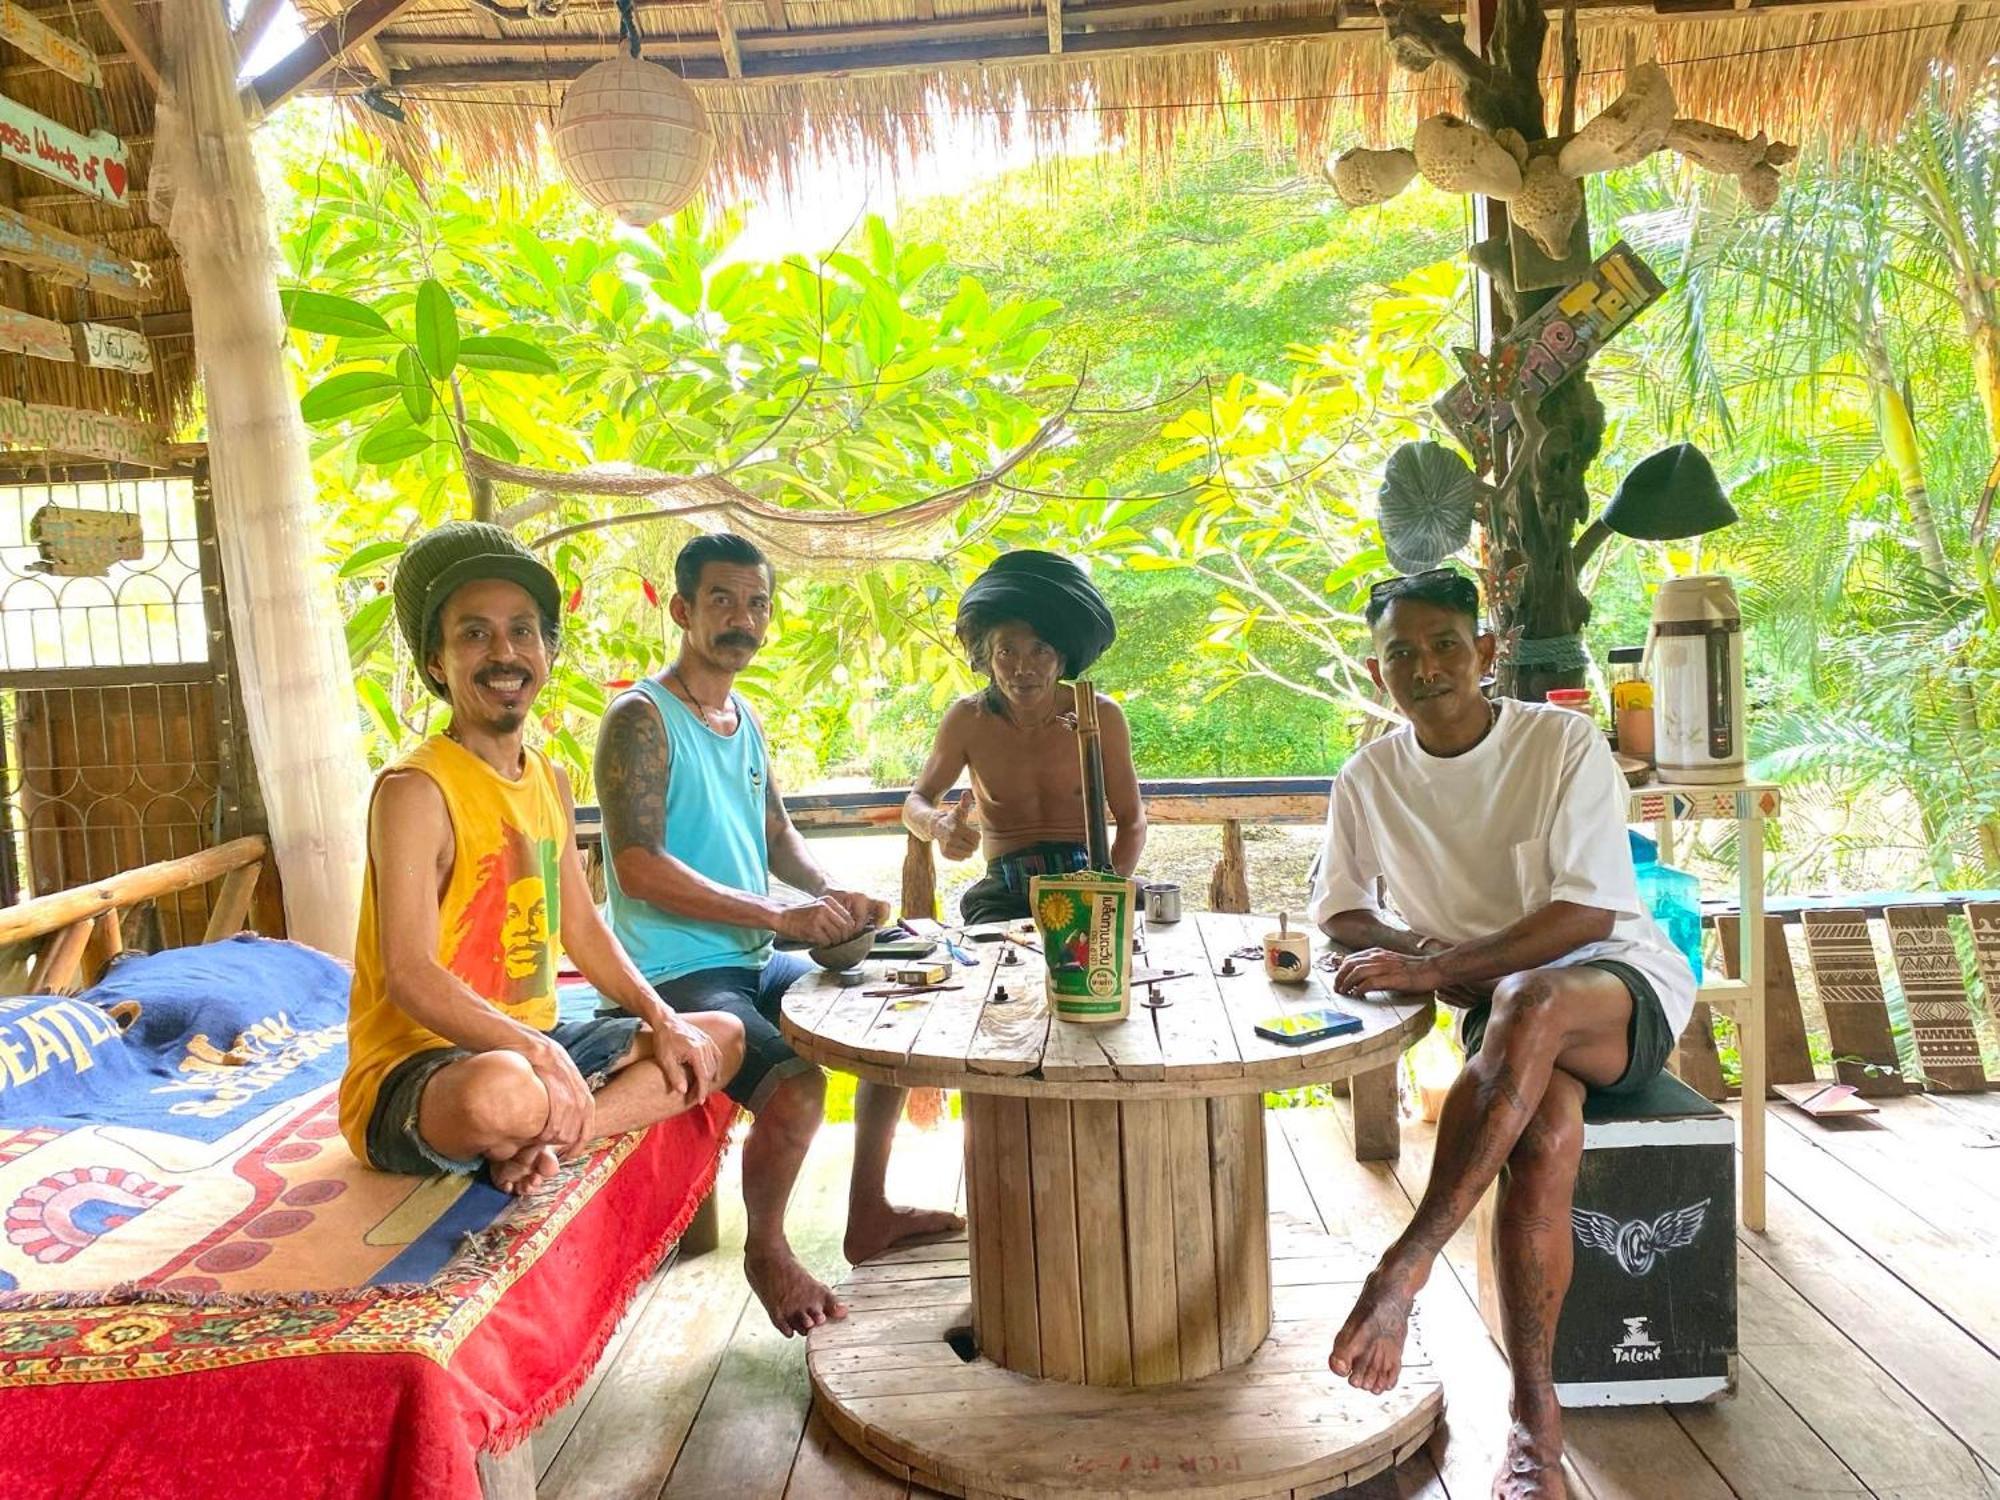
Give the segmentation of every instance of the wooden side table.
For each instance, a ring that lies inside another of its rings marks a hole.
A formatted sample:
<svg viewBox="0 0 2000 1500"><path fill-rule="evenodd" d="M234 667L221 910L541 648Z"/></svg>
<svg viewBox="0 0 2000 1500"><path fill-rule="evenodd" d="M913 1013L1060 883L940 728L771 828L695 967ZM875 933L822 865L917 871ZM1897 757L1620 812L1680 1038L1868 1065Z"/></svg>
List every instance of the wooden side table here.
<svg viewBox="0 0 2000 1500"><path fill-rule="evenodd" d="M857 1268L842 1292L851 1316L810 1336L808 1369L831 1424L867 1457L942 1489L1027 1497L1102 1491L1115 1475L1147 1475L1146 1492L1240 1500L1337 1487L1397 1461L1427 1438L1443 1406L1439 1384L1413 1348L1408 1377L1386 1397L1365 1397L1325 1368L1332 1335L1368 1268L1359 1251L1268 1216L1262 1094L1384 1069L1431 1027L1431 1000L1357 1007L1363 1031L1294 1048L1257 1036L1256 1021L1329 1002L1323 981L1276 986L1247 958L1222 976L1223 960L1274 924L1242 915L1202 914L1148 932L1141 972L1166 972L1150 1008L1141 982L1128 1020L1095 1026L1051 1019L1038 948L980 944L981 967L956 971L960 989L899 998L807 980L785 998L782 1029L803 1056L883 1082L960 1089L964 1107L969 1230L963 1242L912 1248Z"/></svg>
<svg viewBox="0 0 2000 1500"><path fill-rule="evenodd" d="M1740 1224L1762 1233L1766 1216L1765 1114L1767 1085L1765 888L1765 821L1779 816L1782 795L1774 785L1747 782L1715 785L1657 785L1635 788L1628 793L1628 822L1655 825L1662 863L1672 863L1677 822L1730 820L1738 824L1739 981L1709 981L1699 988L1696 998L1736 1019L1742 1068Z"/></svg>

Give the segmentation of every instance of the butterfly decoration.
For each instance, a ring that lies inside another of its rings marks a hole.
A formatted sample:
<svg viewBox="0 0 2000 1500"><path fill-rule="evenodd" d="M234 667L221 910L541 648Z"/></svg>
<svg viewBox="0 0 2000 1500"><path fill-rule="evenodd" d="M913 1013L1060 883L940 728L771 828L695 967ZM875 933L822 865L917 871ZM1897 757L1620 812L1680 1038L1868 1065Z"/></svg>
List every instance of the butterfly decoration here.
<svg viewBox="0 0 2000 1500"><path fill-rule="evenodd" d="M1525 365L1527 346L1517 340L1500 344L1489 355L1460 345L1453 350L1473 389L1486 405L1511 403L1518 388Z"/></svg>

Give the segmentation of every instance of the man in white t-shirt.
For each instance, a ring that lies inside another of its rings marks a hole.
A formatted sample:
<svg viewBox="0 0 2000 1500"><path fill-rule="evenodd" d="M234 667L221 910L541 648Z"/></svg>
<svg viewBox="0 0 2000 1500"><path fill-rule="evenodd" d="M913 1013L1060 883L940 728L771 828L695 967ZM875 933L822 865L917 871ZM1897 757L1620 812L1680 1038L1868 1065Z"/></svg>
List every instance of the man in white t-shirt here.
<svg viewBox="0 0 2000 1500"><path fill-rule="evenodd" d="M1470 1058L1443 1105L1430 1180L1409 1226L1382 1256L1335 1341L1329 1365L1360 1389L1382 1392L1396 1383L1410 1308L1437 1256L1497 1176L1501 1179L1499 1281L1513 1385L1513 1425L1496 1496L1561 1496L1562 1429L1550 1369L1555 1327L1574 1259L1569 1211L1581 1150L1585 1091L1631 1091L1659 1073L1693 1007L1694 976L1640 903L1625 825L1624 782L1598 729L1579 713L1481 695L1496 641L1479 630L1477 589L1465 576L1444 568L1376 585L1366 612L1376 650L1368 668L1410 722L1354 754L1335 781L1310 914L1334 943L1352 950L1335 973L1338 992L1430 992L1466 1010L1460 1028ZM1383 888L1400 921L1391 922L1378 896Z"/></svg>

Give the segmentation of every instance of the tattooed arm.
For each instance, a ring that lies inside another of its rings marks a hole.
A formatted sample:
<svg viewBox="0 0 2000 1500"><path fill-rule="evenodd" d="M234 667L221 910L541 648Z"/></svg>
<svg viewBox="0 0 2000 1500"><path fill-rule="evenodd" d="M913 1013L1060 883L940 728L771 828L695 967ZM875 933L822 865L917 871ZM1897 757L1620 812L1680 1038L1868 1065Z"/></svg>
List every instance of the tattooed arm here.
<svg viewBox="0 0 2000 1500"><path fill-rule="evenodd" d="M822 902L790 907L765 895L730 888L704 876L668 852L665 811L672 750L656 705L637 692L622 695L613 704L602 727L596 752L595 777L602 812L604 848L625 894L680 917L732 926L773 931L782 936L811 942L834 941L847 934Z"/></svg>

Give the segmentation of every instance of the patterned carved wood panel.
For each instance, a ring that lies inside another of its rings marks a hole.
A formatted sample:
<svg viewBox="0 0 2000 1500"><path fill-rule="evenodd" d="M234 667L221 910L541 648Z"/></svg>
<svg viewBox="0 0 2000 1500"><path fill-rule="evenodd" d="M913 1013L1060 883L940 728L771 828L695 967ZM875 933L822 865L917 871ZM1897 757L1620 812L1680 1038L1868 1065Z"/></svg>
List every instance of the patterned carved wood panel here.
<svg viewBox="0 0 2000 1500"><path fill-rule="evenodd" d="M1891 1033L1888 1012L1865 912L1852 909L1832 909L1802 913L1809 962L1825 1015L1839 1079L1868 1097L1902 1094L1907 1088Z"/></svg>
<svg viewBox="0 0 2000 1500"><path fill-rule="evenodd" d="M1975 967L1983 982L1987 1012L2000 1021L2000 903L1967 903L1965 910L1972 936Z"/></svg>
<svg viewBox="0 0 2000 1500"><path fill-rule="evenodd" d="M1909 1012L1915 1044L1929 1087L1935 1091L1972 1092L1987 1088L1960 961L1943 907L1890 908L1886 915L1892 953Z"/></svg>

